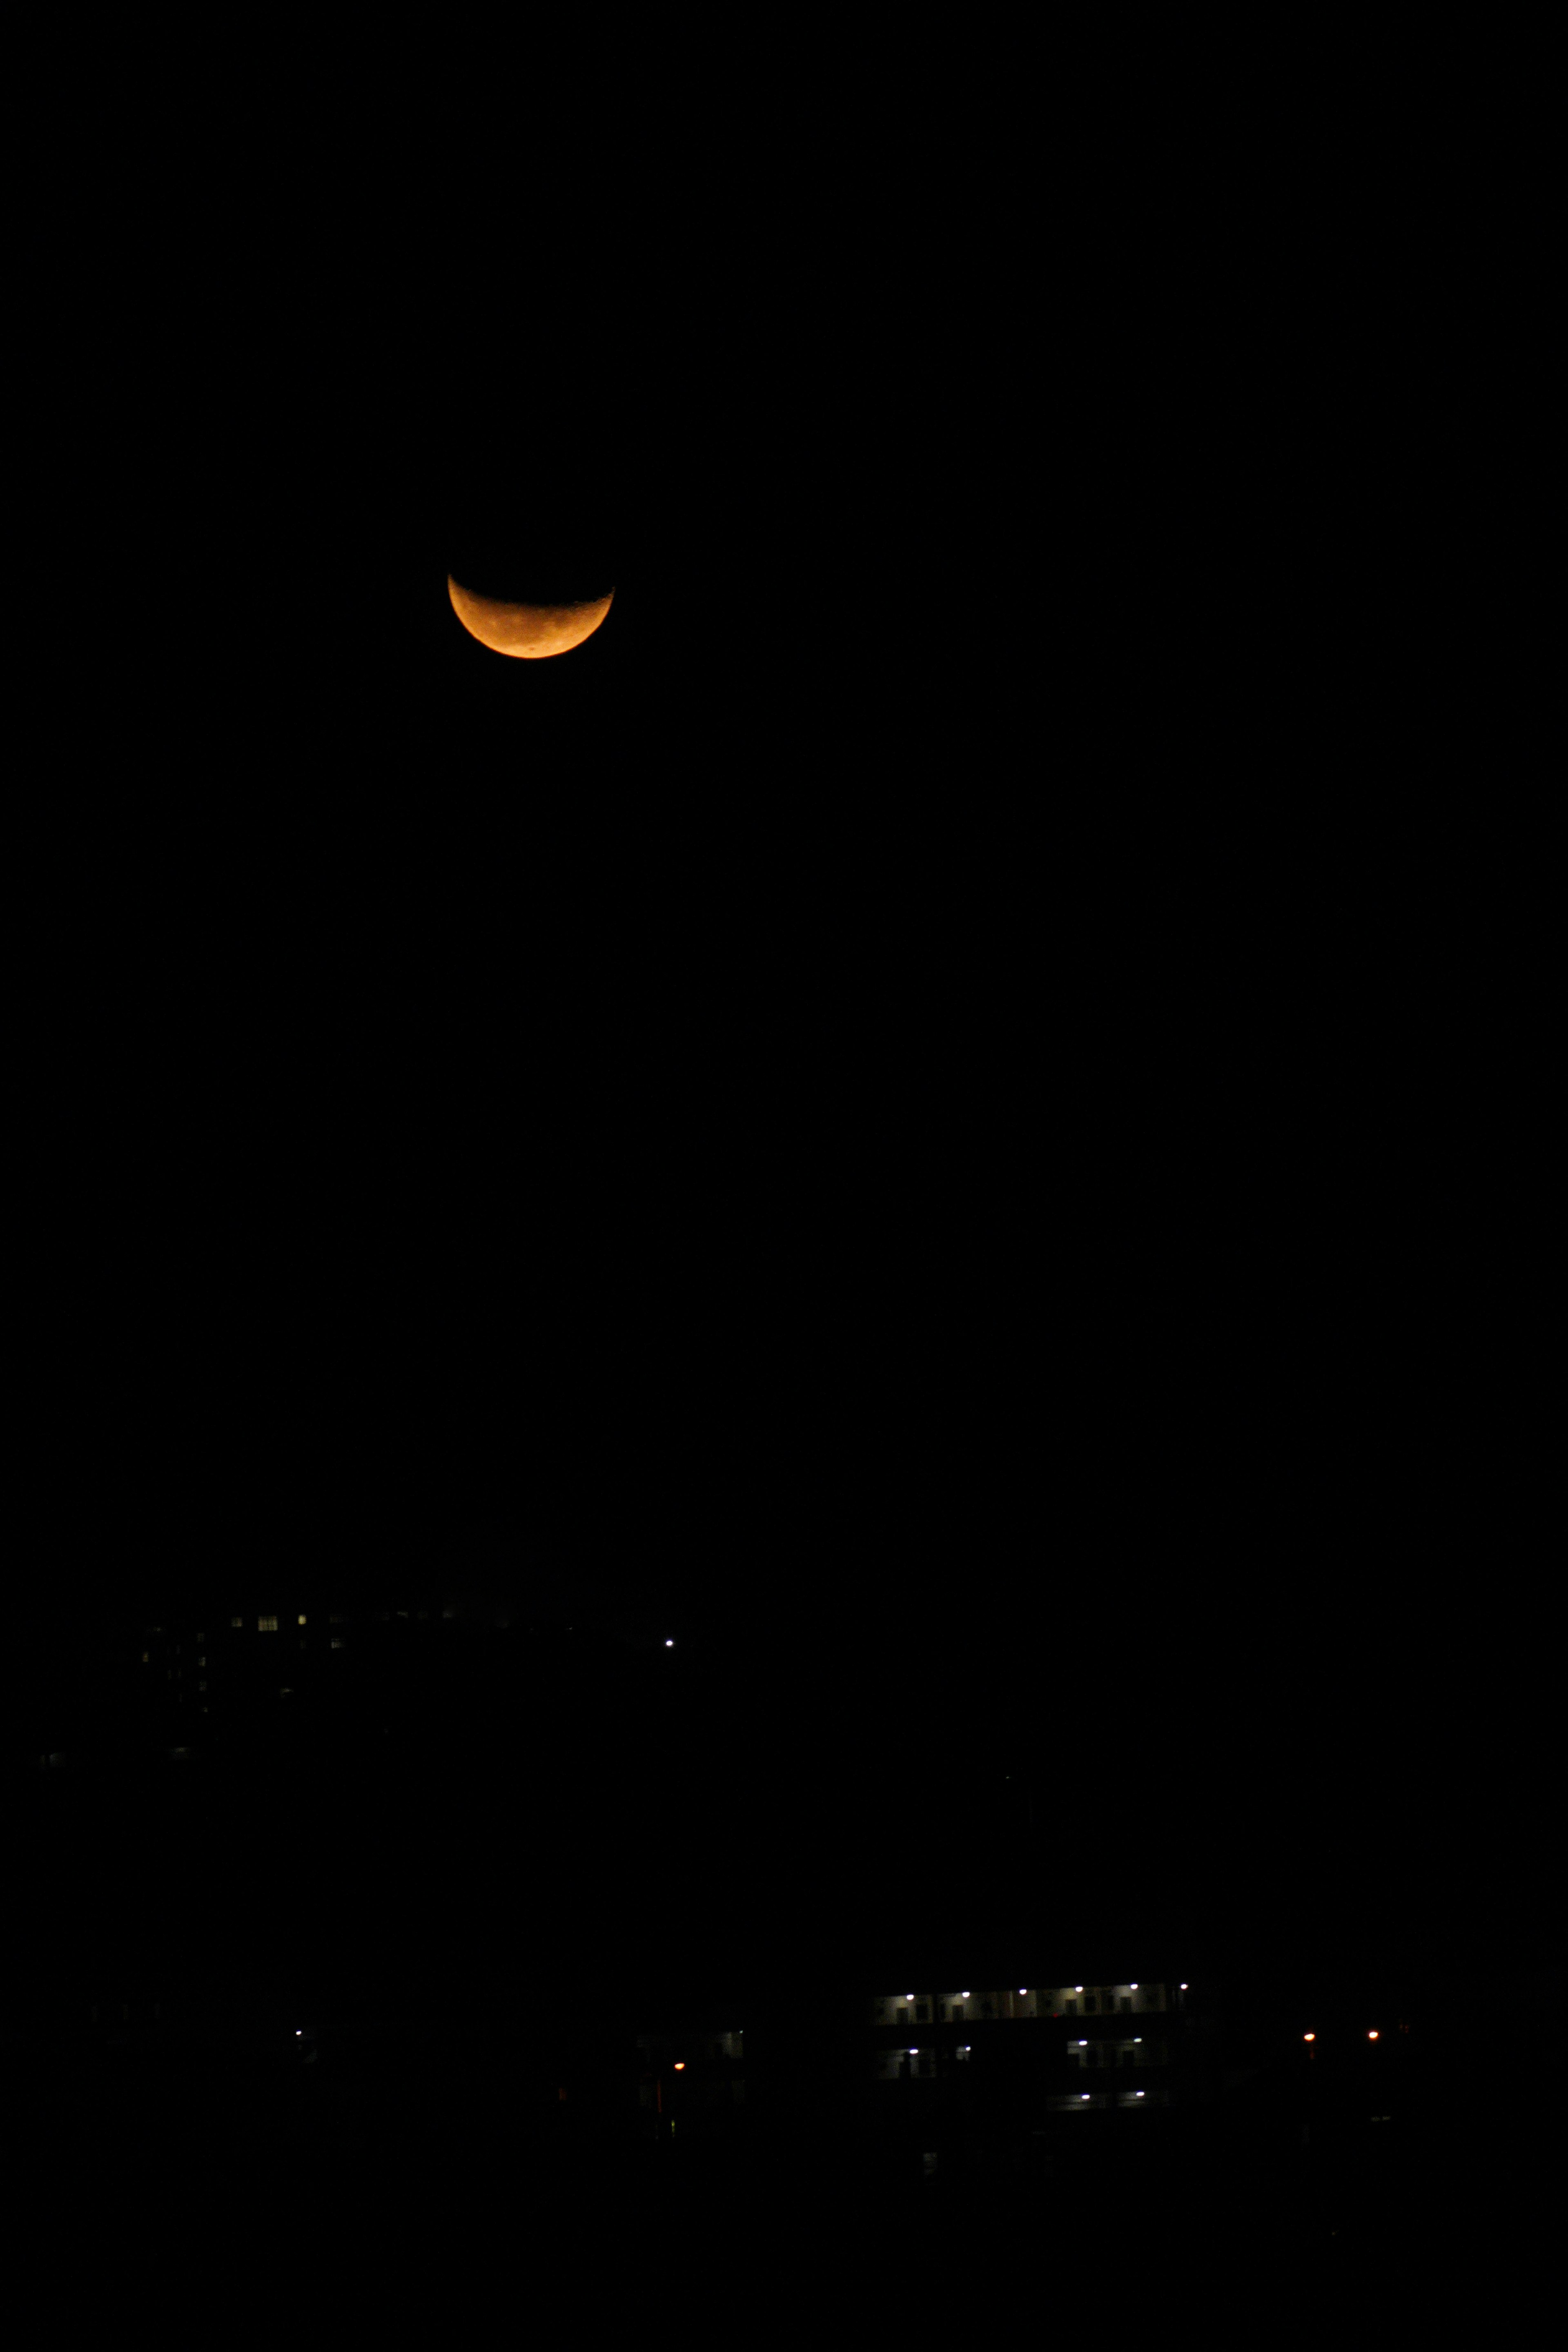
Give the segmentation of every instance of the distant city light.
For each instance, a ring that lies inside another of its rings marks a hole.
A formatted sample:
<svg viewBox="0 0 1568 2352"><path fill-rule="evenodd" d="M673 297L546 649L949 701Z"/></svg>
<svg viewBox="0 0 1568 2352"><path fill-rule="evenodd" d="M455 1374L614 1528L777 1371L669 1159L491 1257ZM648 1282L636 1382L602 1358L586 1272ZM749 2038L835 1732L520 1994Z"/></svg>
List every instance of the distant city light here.
<svg viewBox="0 0 1568 2352"><path fill-rule="evenodd" d="M672 1639L667 1638L664 1646L668 1647L674 1647L674 1643Z"/></svg>
<svg viewBox="0 0 1568 2352"><path fill-rule="evenodd" d="M1315 2032L1309 2032L1304 2034L1303 2038L1305 2042L1311 2042L1315 2041Z"/></svg>
<svg viewBox="0 0 1568 2352"><path fill-rule="evenodd" d="M674 2062L674 2071L685 2071L685 2062Z"/></svg>
<svg viewBox="0 0 1568 2352"><path fill-rule="evenodd" d="M1380 2037L1376 2030L1369 2031L1368 2037L1369 2040L1374 2040Z"/></svg>

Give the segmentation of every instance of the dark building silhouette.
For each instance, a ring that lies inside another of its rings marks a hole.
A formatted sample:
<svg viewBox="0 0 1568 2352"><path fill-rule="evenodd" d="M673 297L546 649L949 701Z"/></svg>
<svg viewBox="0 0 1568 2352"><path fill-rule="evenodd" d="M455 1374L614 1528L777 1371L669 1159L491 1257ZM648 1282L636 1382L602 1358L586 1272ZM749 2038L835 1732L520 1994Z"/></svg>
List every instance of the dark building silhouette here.
<svg viewBox="0 0 1568 2352"><path fill-rule="evenodd" d="M750 1686L732 1651L711 1672L658 1643L415 1596L343 1608L279 1589L219 1613L142 1622L56 1659L16 1717L8 1759L20 1923L8 2042L16 2112L40 2181L69 2180L93 2210L138 2214L176 2182L220 2224L235 2196L285 2197L291 2211L354 2210L367 2230L418 2210L428 2243L524 2193L531 2211L604 2212L608 2197L701 2199L744 2240L748 2211L819 2211L823 2198L974 2200L999 2215L1029 2200L1087 2197L1085 2227L1211 2230L1235 2212L1261 2243L1363 2243L1434 2225L1488 2123L1515 2144L1563 2083L1562 1981L1531 1977L1529 2059L1496 2068L1431 1979L1352 1969L1320 1985L1184 1939L1124 1899L1113 1917L1050 1934L1026 1904L1013 1930L970 1911L981 1875L932 1873L916 1906L849 1801L836 1847L817 1771L761 1775L748 1707L781 1739L788 1710ZM984 1851L1000 1873L1031 1831L1026 1799Z"/></svg>

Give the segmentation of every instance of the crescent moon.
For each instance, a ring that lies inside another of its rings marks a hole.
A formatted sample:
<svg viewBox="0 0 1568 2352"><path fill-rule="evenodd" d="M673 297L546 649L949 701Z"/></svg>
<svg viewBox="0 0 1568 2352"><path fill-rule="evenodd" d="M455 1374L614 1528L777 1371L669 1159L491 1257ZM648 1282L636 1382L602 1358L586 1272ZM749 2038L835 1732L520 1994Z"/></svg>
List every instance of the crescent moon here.
<svg viewBox="0 0 1568 2352"><path fill-rule="evenodd" d="M448 592L453 610L465 629L479 643L499 653L514 658L537 659L557 656L580 645L600 626L613 600L614 589L599 598L548 604L509 602L485 596L465 589L449 574Z"/></svg>

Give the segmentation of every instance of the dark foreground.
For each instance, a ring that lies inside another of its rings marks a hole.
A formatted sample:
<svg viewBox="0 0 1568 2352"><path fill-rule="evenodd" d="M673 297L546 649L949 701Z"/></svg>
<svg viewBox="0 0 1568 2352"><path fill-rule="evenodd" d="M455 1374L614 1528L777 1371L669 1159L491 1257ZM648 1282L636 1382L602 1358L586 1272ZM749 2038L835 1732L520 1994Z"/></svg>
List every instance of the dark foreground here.
<svg viewBox="0 0 1568 2352"><path fill-rule="evenodd" d="M15 2046L9 2058L11 2126L26 2183L16 2242L59 2320L157 2310L165 2331L191 2335L260 2315L381 2322L401 2341L497 2308L567 2324L689 2326L708 2335L851 2316L919 2330L974 2327L1024 2296L1039 2315L1247 2311L1274 2317L1434 2314L1500 2263L1508 2297L1550 2257L1548 2178L1514 2141L1468 2147L1454 2123L1411 2117L1313 2151L1280 2129L1245 2134L1215 2118L1140 2116L1131 2132L1093 2137L1072 2128L928 2148L866 2120L748 2116L720 2142L658 2140L643 2114L521 2098L504 2073L458 2081L383 2054L351 2060L343 2036L308 2065L273 2051L263 2064Z"/></svg>

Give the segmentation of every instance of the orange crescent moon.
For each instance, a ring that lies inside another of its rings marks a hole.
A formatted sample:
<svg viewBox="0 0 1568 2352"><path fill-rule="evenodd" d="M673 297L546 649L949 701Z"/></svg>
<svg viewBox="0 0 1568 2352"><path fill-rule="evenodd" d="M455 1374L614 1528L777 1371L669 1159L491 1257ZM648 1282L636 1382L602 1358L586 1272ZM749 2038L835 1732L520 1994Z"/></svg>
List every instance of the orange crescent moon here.
<svg viewBox="0 0 1568 2352"><path fill-rule="evenodd" d="M481 595L466 589L448 575L448 593L453 610L465 629L480 644L507 656L529 659L545 658L562 654L580 645L600 626L612 603L614 589L600 598L550 604L508 602Z"/></svg>

